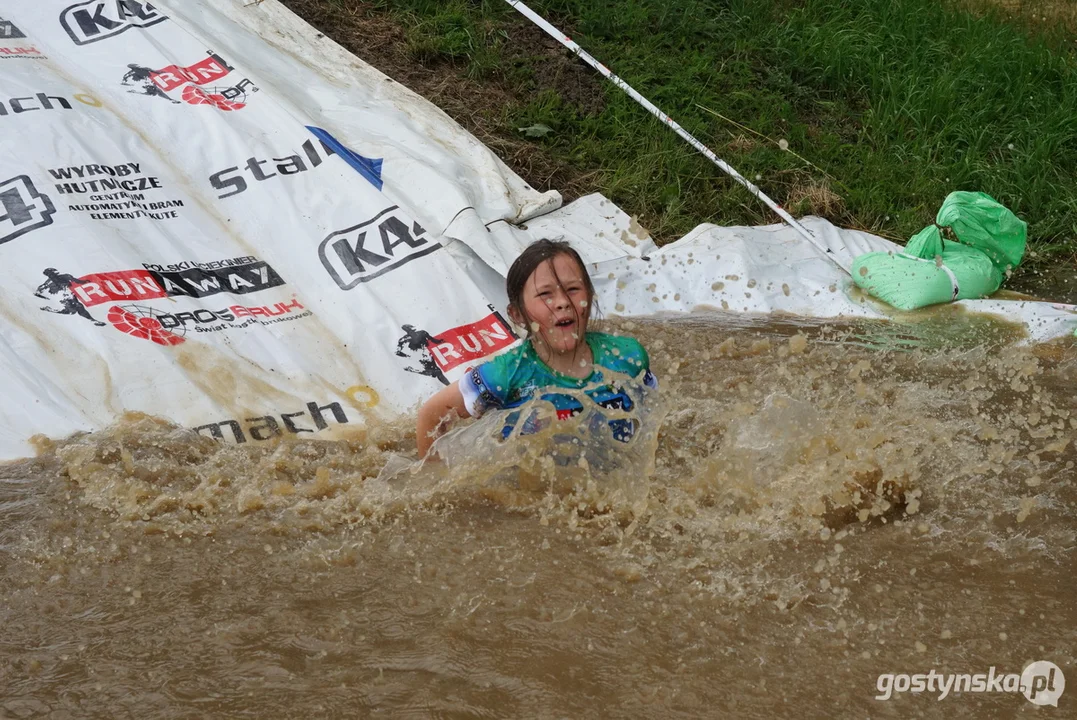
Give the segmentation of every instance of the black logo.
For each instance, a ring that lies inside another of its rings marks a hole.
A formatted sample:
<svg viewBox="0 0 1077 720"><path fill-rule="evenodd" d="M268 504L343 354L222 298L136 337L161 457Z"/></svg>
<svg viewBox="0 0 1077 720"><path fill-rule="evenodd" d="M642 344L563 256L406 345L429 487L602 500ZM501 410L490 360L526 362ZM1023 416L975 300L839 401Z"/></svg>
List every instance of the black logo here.
<svg viewBox="0 0 1077 720"><path fill-rule="evenodd" d="M197 298L209 297L221 293L228 293L240 295L254 293L285 285L285 281L267 262L248 257L235 259L230 263L205 263L198 265L183 263L177 266L165 266L151 265L145 266L169 297L184 295Z"/></svg>
<svg viewBox="0 0 1077 720"><path fill-rule="evenodd" d="M126 85L137 84L141 90L141 94L153 97L158 97L174 104L180 104L180 102L171 98L154 82L153 77L157 71L150 68L133 63L128 64L128 71L123 77L121 81L121 85Z"/></svg>
<svg viewBox="0 0 1077 720"><path fill-rule="evenodd" d="M295 317L307 317L311 314L294 296L291 302L278 302L271 306L249 306L235 305L215 310L202 308L194 310L175 313L156 313L155 315L164 329L179 333L186 332L186 328L189 323L200 331L204 330L200 325L216 324L218 330L230 326L242 328L255 324L273 324L273 318L291 319L292 313L299 313Z"/></svg>
<svg viewBox="0 0 1077 720"><path fill-rule="evenodd" d="M72 110L72 104L68 99L61 96L50 96L39 91L35 96L27 96L10 98L5 102L0 99L0 117L6 116L12 113L17 114L40 110ZM102 107L102 102L89 94L81 93L72 96L79 102L92 107Z"/></svg>
<svg viewBox="0 0 1077 720"><path fill-rule="evenodd" d="M335 154L335 150L323 142L319 143L320 148L310 139L301 144L303 155L297 154L267 159L261 159L251 156L242 167L236 166L227 168L210 176L209 180L214 189L225 191L217 196L221 199L231 197L246 191L250 185L244 177L244 170L255 181L264 181L278 176L285 177L305 172L318 167L329 157Z"/></svg>
<svg viewBox="0 0 1077 720"><path fill-rule="evenodd" d="M285 285L284 281L269 264L252 257L242 257L210 263L183 263L165 266L145 264L143 269L137 269L94 273L78 277L49 268L43 271L48 279L35 292L35 296L57 303L57 307L41 309L62 314L77 314L92 320L86 309L103 303L181 297L204 298L221 294L246 295Z"/></svg>
<svg viewBox="0 0 1077 720"><path fill-rule="evenodd" d="M28 176L22 175L0 182L0 245L29 232L52 224L55 207L48 196L38 192Z"/></svg>
<svg viewBox="0 0 1077 720"><path fill-rule="evenodd" d="M84 45L113 37L131 28L147 28L167 20L167 16L161 15L151 3L134 0L90 0L70 6L61 12L60 22L75 44Z"/></svg>
<svg viewBox="0 0 1077 720"><path fill-rule="evenodd" d="M432 355L430 350L431 342L435 345L445 343L443 339L435 337L425 330L416 330L411 324L405 324L400 328L406 334L398 340L396 355L405 358L415 358L419 367L407 366L403 369L410 372L435 378L445 385L449 385L449 382Z"/></svg>
<svg viewBox="0 0 1077 720"><path fill-rule="evenodd" d="M246 434L238 419L230 419L209 423L193 428L196 433L203 434L221 441L226 439L225 428L229 430L236 443L247 443L247 432L252 440L263 441L282 435L285 431L290 434L312 433L329 428L329 416L339 424L348 424L349 420L342 406L335 401L319 406L317 402L307 402L305 411L283 413L278 416L268 416L245 418ZM313 423L313 428L304 426L307 422Z"/></svg>
<svg viewBox="0 0 1077 720"><path fill-rule="evenodd" d="M10 21L0 18L0 40L16 39L21 38L26 38L27 36L23 33Z"/></svg>
<svg viewBox="0 0 1077 720"><path fill-rule="evenodd" d="M83 280L66 273L61 273L54 268L47 268L43 272L47 279L37 289L34 295L39 298L55 304L51 306L41 306L41 310L52 313L80 316L92 322L98 327L106 324L95 319L74 292L72 287Z"/></svg>
<svg viewBox="0 0 1077 720"><path fill-rule="evenodd" d="M319 253L323 266L342 290L348 290L387 273L411 261L436 251L442 245L427 238L426 231L416 222L408 220L396 205L383 211L373 218L350 228L332 233L322 241L319 247Z"/></svg>

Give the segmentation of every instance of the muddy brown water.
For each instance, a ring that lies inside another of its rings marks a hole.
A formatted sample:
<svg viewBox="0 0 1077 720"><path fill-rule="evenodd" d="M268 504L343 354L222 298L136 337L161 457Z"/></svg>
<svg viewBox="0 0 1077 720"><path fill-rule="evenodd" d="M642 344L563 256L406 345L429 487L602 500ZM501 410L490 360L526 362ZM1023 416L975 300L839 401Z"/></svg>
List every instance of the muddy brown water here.
<svg viewBox="0 0 1077 720"><path fill-rule="evenodd" d="M447 462L414 469L411 422L371 427L354 440L233 446L218 443L151 418L132 416L106 431L42 444L40 457L0 467L0 718L368 717L471 718L1077 717L1077 491L1074 487L1077 357L1073 341L1019 347L1020 331L991 319L942 315L920 325L811 326L795 321L754 325L717 317L612 324L647 345L662 387L635 407L641 430L630 444L612 451L589 433L586 419L557 426L558 432L498 444L496 417L461 427L441 445ZM875 700L880 673L1018 673L1033 660L1052 660L1071 682L1056 707L1036 707L1015 693L905 694ZM552 463L569 432L585 447L571 462Z"/></svg>

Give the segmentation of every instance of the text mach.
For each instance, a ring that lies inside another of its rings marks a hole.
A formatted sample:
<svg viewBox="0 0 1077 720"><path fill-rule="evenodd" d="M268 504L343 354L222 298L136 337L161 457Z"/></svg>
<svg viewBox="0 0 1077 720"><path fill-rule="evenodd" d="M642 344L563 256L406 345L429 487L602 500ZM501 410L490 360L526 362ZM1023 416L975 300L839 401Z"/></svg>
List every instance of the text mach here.
<svg viewBox="0 0 1077 720"><path fill-rule="evenodd" d="M249 186L244 174L260 182L276 177L294 175L319 167L328 156L336 155L335 151L324 143L315 144L312 140L306 140L301 147L302 154L295 154L267 159L261 159L251 156L243 166L229 167L210 176L209 181L214 188L222 192L217 198L224 199L245 192Z"/></svg>
<svg viewBox="0 0 1077 720"><path fill-rule="evenodd" d="M69 100L61 96L50 96L43 92L39 92L32 96L14 97L9 99L5 102L0 100L0 117L40 110L72 110L73 106ZM83 93L72 96L80 103L93 107L101 107L102 103L94 97Z"/></svg>
<svg viewBox="0 0 1077 720"><path fill-rule="evenodd" d="M306 411L282 413L279 421L273 416L246 418L246 433L238 420L232 419L209 423L195 427L193 431L220 440L225 440L226 436L223 430L228 428L235 443L246 443L248 432L252 440L262 441L281 436L285 431L290 434L312 433L330 428L326 416L330 415L338 424L347 424L349 420L340 404L335 402L320 406L315 402L307 402ZM300 424L308 414L314 427L310 428Z"/></svg>

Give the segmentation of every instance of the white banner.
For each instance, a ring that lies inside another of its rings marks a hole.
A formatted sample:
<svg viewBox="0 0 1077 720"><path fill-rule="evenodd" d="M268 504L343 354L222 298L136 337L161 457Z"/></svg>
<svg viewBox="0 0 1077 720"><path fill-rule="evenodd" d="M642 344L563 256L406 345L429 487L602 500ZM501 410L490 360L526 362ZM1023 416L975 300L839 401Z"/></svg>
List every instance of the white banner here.
<svg viewBox="0 0 1077 720"><path fill-rule="evenodd" d="M560 195L535 191L443 112L346 52L275 1L197 0L153 4L136 0L37 0L0 4L0 393L0 459L32 454L29 438L38 433L53 437L106 426L129 410L158 415L225 441L247 443L287 435L332 437L375 417L397 416L460 375L468 365L516 341L504 317L503 273L522 247L537 237L568 238L588 261L605 312L625 315L698 309L882 317L883 311L848 296L848 278L788 228L699 228L675 244L658 249L638 224L598 195L559 210ZM1069 306L979 300L979 308L1025 322L1035 340L1071 332L1076 318ZM879 238L812 220L808 224L830 251L848 262L856 253L896 247Z"/></svg>
<svg viewBox="0 0 1077 720"><path fill-rule="evenodd" d="M370 414L396 415L461 373L464 365L514 342L512 330L446 248L441 232L466 207L479 207L485 218L513 218L559 205L559 197L531 191L476 141L436 112L424 121L399 100L408 92L367 68L341 89L226 16L243 10L241 3L184 2L182 18L163 5L129 0L6 3L0 25L0 252L4 270L0 364L6 401L0 409L0 457L28 454L27 438L36 433L57 436L107 425L127 410L157 414L221 439L247 442L359 424ZM263 24L279 16L284 31L299 21L278 6L256 15Z"/></svg>

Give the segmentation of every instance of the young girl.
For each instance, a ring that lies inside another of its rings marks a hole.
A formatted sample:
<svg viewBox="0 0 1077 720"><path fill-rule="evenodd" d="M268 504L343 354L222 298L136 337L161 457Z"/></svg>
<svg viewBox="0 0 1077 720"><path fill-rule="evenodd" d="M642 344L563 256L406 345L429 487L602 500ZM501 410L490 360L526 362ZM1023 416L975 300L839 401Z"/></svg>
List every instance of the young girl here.
<svg viewBox="0 0 1077 720"><path fill-rule="evenodd" d="M648 354L636 339L586 331L594 301L594 288L578 253L566 242L539 240L527 247L510 267L506 280L510 318L528 331L524 342L509 351L468 371L463 377L434 395L420 408L417 425L417 443L420 456L425 456L434 440L454 417L478 417L490 408L508 409L520 406L537 393L555 405L559 419L581 412L584 407L571 395L542 392L554 388L581 389L600 406L631 411L632 401L622 388L603 383L603 368L633 377L640 377L645 385L657 388L657 381L650 371ZM628 442L635 428L629 420L610 421L615 439ZM503 436L507 436L518 418L509 417Z"/></svg>

